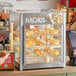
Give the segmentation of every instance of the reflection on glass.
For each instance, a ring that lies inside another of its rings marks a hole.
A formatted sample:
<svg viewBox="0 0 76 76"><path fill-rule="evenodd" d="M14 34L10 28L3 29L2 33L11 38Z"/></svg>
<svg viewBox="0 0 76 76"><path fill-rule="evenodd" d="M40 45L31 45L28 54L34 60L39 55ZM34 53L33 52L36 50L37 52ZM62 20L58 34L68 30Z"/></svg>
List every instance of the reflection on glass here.
<svg viewBox="0 0 76 76"><path fill-rule="evenodd" d="M19 14L15 12L11 11L10 18L11 18L11 22L13 22L13 49L15 53L15 59L19 64L20 60L20 19L19 21L20 17L19 19Z"/></svg>
<svg viewBox="0 0 76 76"><path fill-rule="evenodd" d="M25 43L25 48L26 46L25 50L26 64L42 63L47 63L60 62L61 60L61 49L62 43L61 38L62 40L61 36L62 38L61 34L63 33L61 33L62 29L61 25L63 24L63 17L61 13L49 13L48 16L51 22L50 24L40 25L41 24L34 25L30 25L32 24L24 26L26 27L25 32L25 40L26 38Z"/></svg>
<svg viewBox="0 0 76 76"><path fill-rule="evenodd" d="M61 48L61 44L60 40L61 42L60 37L60 30L53 27L53 25L49 24L47 25L28 25L30 26L27 25L25 30L26 34L26 39L25 43L26 45L25 44L26 48L25 50L26 56L26 62L27 64L34 63L41 63L54 62L54 59L59 58L59 53L60 55L59 51L60 53L60 49L54 49L58 47L59 48ZM57 61L59 61L58 59Z"/></svg>

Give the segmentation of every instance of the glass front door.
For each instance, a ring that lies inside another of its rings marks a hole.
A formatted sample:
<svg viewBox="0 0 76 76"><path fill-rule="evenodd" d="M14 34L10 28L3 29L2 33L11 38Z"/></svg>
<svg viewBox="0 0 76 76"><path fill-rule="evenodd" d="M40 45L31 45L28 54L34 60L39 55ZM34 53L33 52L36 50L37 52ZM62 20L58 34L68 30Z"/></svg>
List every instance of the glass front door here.
<svg viewBox="0 0 76 76"><path fill-rule="evenodd" d="M63 33L63 14L59 13L54 13L54 12L53 13L49 13L49 14L45 16L48 17L49 17L50 22L49 24L45 23L47 24L33 24L35 25L31 24L31 23L25 26L25 31L24 29L25 35L25 43L24 41L25 45L25 50L24 48L25 52L25 58L26 56L25 60L25 63L28 64L43 63L57 63L61 62L61 56L63 52L62 48L63 44L62 33L63 35L62 31Z"/></svg>

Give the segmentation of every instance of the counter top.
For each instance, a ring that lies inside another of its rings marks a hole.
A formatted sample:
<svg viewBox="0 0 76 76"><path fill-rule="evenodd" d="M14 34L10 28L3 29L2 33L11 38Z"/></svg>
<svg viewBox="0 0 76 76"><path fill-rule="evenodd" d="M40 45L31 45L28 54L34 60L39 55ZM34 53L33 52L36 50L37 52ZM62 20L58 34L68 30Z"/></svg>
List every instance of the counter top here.
<svg viewBox="0 0 76 76"><path fill-rule="evenodd" d="M36 75L40 75L44 74L42 75L47 74L56 74L67 73L76 72L76 66L67 66L64 68L57 68L45 69L31 70L17 71L2 71L0 72L0 76L30 76Z"/></svg>

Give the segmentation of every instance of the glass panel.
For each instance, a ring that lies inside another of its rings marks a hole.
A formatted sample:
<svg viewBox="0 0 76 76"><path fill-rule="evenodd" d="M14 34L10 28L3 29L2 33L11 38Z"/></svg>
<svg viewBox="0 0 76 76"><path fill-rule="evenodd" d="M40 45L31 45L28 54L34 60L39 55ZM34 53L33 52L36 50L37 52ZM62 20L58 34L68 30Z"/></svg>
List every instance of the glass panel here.
<svg viewBox="0 0 76 76"><path fill-rule="evenodd" d="M20 15L18 13L11 11L10 13L10 17L11 23L12 21L14 25L13 28L13 48L15 52L15 60L19 63L20 62L19 57L20 59L20 22L19 18L20 20Z"/></svg>
<svg viewBox="0 0 76 76"><path fill-rule="evenodd" d="M41 63L50 63L59 62L61 61L61 57L62 43L62 33L63 31L61 26L63 22L63 17L62 15L64 14L58 13L51 13L46 17L49 17L50 21L50 23L48 24L41 25L39 24L35 25L37 24L33 25L26 25L25 34L25 40L26 38L25 44L25 48L26 46L25 50L26 60L26 64ZM52 25L51 23L52 21Z"/></svg>

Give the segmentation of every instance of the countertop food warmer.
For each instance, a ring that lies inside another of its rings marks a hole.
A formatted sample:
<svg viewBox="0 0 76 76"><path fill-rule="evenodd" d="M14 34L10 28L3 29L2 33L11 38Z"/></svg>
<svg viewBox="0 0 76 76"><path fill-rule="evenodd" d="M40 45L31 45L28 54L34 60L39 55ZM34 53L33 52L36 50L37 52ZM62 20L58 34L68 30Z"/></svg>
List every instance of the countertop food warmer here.
<svg viewBox="0 0 76 76"><path fill-rule="evenodd" d="M66 27L65 29L66 21L66 13L64 12L51 9L50 10L44 11L28 11L25 13L20 13L22 14L18 13L19 14L15 13L11 13L11 18L15 24L14 25L14 29L13 33L14 37L14 51L16 51L15 56L15 63L16 67L20 69L20 70L29 69L47 68L60 67L65 67L65 58L66 52L65 54L66 46Z"/></svg>

